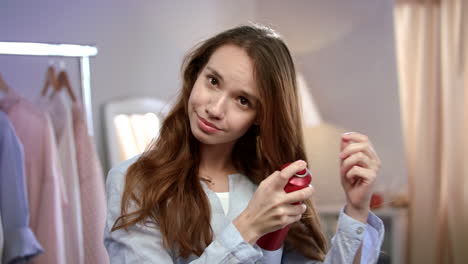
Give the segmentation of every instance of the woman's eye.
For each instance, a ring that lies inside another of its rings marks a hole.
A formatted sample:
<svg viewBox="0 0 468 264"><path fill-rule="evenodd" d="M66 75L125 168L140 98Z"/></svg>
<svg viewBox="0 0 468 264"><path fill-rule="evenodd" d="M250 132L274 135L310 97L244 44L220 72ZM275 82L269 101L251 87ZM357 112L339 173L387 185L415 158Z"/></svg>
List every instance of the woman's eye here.
<svg viewBox="0 0 468 264"><path fill-rule="evenodd" d="M240 98L239 96L239 101L241 105L249 106L249 102L247 98L246 100L246 98L241 96Z"/></svg>
<svg viewBox="0 0 468 264"><path fill-rule="evenodd" d="M215 86L218 85L218 81L215 77L211 76L208 76L208 81L211 85Z"/></svg>

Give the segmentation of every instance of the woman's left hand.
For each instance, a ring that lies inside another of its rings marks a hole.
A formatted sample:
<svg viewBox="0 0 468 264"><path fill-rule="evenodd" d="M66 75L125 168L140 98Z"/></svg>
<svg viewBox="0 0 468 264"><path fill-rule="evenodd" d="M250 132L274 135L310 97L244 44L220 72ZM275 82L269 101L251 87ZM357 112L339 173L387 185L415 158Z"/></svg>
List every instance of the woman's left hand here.
<svg viewBox="0 0 468 264"><path fill-rule="evenodd" d="M340 164L341 182L346 195L347 203L345 210L348 215L360 221L365 223L370 209L370 201L378 171L381 166L381 161L367 136L356 132L342 134L341 143Z"/></svg>

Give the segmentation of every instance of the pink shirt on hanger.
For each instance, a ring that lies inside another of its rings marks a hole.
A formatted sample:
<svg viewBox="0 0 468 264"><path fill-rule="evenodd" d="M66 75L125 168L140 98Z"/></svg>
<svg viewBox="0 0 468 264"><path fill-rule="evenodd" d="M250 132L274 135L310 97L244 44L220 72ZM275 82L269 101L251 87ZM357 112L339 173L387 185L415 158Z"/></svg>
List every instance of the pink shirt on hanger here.
<svg viewBox="0 0 468 264"><path fill-rule="evenodd" d="M65 91L63 90L51 98L49 97L42 97L38 99L38 105L48 112L51 119L57 144L57 150L61 167L60 175L64 182L66 198L69 202L62 205L63 214L66 225L66 231L65 244L67 264L84 264L84 248L83 235L82 214L80 192L80 187L77 164L76 151L73 126L72 103Z"/></svg>
<svg viewBox="0 0 468 264"><path fill-rule="evenodd" d="M33 263L66 263L64 244L64 227L62 211L62 204L65 200L64 194L61 189L63 183L59 174L58 160L55 140L50 119L47 114L12 90L10 90L0 102L0 107L8 116L16 131L18 138L23 142L25 158L25 173L31 221L30 225L37 238L44 249L45 253L30 261Z"/></svg>
<svg viewBox="0 0 468 264"><path fill-rule="evenodd" d="M85 256L85 263L109 263L108 255L103 243L104 239L104 230L106 218L105 190L104 185L104 175L96 150L93 140L88 133L87 125L84 119L84 114L80 103L74 103L72 107L73 121L75 141L78 172L80 182L81 202L83 221L84 242Z"/></svg>

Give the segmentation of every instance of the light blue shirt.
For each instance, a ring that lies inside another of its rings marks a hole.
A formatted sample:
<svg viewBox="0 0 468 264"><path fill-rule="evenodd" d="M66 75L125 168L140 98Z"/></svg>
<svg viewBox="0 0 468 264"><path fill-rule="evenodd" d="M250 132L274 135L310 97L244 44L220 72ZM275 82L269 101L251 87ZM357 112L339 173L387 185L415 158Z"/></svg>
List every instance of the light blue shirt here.
<svg viewBox="0 0 468 264"><path fill-rule="evenodd" d="M43 252L43 250L29 226L29 209L26 190L24 167L24 157L22 145L19 140L13 127L7 116L4 112L0 111L0 214L2 217L2 225L4 236L4 249L2 259L2 263L22 263Z"/></svg>
<svg viewBox="0 0 468 264"><path fill-rule="evenodd" d="M120 207L124 184L126 171L131 164L136 161L137 156L110 170L106 182L107 204L107 216L104 237L104 242L112 264L125 263L159 263L164 264L174 263L181 264L190 263L194 264L199 263L215 264L220 263L264 263L262 250L256 245L251 245L244 240L232 222L247 206L257 187L245 176L241 174L229 174L229 210L225 215L222 205L216 193L209 189L203 181L200 181L207 195L212 209L211 224L214 235L212 243L208 246L200 257L193 254L187 258L181 258L177 253L163 247L161 234L156 226L150 227L139 224L130 227L128 231L121 229L111 232L109 231L120 214ZM342 211L339 217L337 231L332 240L331 247L323 263L352 263L355 255L361 244L364 240L361 263L376 263L383 240L384 228L382 221L371 212L366 225L348 216ZM283 252L281 263L288 264L313 264L322 262L309 260L294 250ZM136 208L130 208L131 212Z"/></svg>

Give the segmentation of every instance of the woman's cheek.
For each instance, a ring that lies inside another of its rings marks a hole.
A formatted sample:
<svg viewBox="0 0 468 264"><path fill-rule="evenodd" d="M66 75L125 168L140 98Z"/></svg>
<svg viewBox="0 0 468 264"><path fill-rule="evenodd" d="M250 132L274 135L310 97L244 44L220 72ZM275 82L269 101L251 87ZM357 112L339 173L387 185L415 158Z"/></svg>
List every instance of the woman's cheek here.
<svg viewBox="0 0 468 264"><path fill-rule="evenodd" d="M191 95L189 99L189 103L195 108L196 108L201 104L202 98L203 96L199 93L198 88L197 90L195 86L194 89L192 91Z"/></svg>

